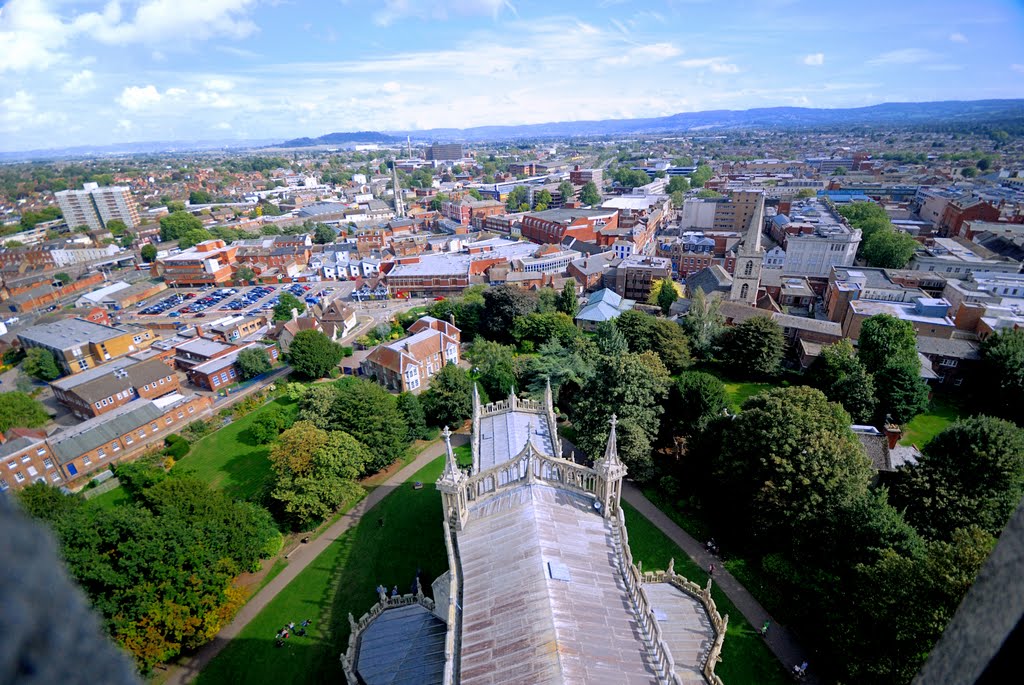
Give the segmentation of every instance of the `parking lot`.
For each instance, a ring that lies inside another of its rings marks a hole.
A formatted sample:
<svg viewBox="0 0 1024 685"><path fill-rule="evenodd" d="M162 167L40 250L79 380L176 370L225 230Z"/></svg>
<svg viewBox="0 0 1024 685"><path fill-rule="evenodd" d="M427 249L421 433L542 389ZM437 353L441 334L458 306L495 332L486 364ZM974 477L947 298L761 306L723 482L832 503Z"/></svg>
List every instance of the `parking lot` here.
<svg viewBox="0 0 1024 685"><path fill-rule="evenodd" d="M330 282L300 283L235 287L176 288L171 291L166 291L160 296L122 311L120 315L135 319L140 323L151 321L221 318L234 315L270 315L272 309L279 301L281 294L286 292L298 298L309 306L334 293L348 300L354 286L352 282Z"/></svg>

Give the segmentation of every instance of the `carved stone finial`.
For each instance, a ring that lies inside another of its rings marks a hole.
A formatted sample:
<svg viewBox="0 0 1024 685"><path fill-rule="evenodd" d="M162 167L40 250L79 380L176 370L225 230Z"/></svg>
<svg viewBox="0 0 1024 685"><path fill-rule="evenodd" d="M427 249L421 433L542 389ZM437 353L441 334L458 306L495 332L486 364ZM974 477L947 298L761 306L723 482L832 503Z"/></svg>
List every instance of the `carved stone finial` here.
<svg viewBox="0 0 1024 685"><path fill-rule="evenodd" d="M353 614L350 611L348 614L348 618L350 625L350 629L352 633L356 632L358 625L354 618Z"/></svg>
<svg viewBox="0 0 1024 685"><path fill-rule="evenodd" d="M675 575L674 566L674 557L669 559L671 560L670 561L668 566L667 573L670 577Z"/></svg>
<svg viewBox="0 0 1024 685"><path fill-rule="evenodd" d="M442 431L442 435L445 441L446 451L446 472L452 474L456 473L458 469L458 465L454 455L451 443L451 432L447 424Z"/></svg>

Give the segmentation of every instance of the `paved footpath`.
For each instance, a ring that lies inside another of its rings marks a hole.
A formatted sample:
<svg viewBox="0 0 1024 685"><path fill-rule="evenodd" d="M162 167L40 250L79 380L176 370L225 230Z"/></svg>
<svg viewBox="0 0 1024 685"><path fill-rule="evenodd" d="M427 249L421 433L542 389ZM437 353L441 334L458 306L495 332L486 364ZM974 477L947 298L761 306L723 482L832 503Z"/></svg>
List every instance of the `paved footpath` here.
<svg viewBox="0 0 1024 685"><path fill-rule="evenodd" d="M772 621L766 643L787 671L803 661L814 662L810 654L799 645L793 633L775 620L745 588L724 568L719 560L706 551L703 544L697 541L646 498L642 492L634 483L627 481L623 487L623 498L649 520L684 551L700 567L707 570L713 562L716 566L713 578L715 583L729 598L754 628L759 629L767 619ZM817 685L820 681L814 676L814 663L810 663L807 677L802 681L810 685Z"/></svg>
<svg viewBox="0 0 1024 685"><path fill-rule="evenodd" d="M408 480L419 470L444 453L445 441L438 441L422 451L415 460L393 475L337 521L328 530L307 544L301 544L290 554L287 566L242 607L231 623L222 629L214 639L193 655L179 663L168 678L164 681L165 685L185 685L193 680L202 670L270 602L327 547L360 521L361 517L374 506ZM452 434L453 447L468 442L468 436L461 434Z"/></svg>

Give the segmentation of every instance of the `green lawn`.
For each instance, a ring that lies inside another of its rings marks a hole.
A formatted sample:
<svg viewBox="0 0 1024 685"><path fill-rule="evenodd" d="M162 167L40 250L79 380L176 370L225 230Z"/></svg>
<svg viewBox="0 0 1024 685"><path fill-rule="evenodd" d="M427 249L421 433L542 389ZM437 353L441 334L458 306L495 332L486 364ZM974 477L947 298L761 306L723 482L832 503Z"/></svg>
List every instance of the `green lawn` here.
<svg viewBox="0 0 1024 685"><path fill-rule="evenodd" d="M270 446L256 444L247 429L261 413L278 407L293 415L299 410L297 404L287 398L279 398L256 410L242 418L196 442L189 453L172 468L176 475L191 475L239 499L249 499L261 493L273 480L269 458Z"/></svg>
<svg viewBox="0 0 1024 685"><path fill-rule="evenodd" d="M120 486L109 491L90 499L89 501L99 507L105 509L113 509L131 502L131 496Z"/></svg>
<svg viewBox="0 0 1024 685"><path fill-rule="evenodd" d="M357 618L376 601L375 587L382 582L388 588L398 585L400 592L409 592L414 575L418 569L429 593L430 583L447 569L443 532L440 496L432 484L440 474L444 461L443 456L415 474L408 482L420 481L426 484L422 490L414 490L408 483L396 490L363 516L360 523L333 543L271 602L201 673L196 683L242 683L257 682L273 684L335 682L342 678L338 657L347 646L349 611ZM274 647L275 633L287 622L308 619L314 621L307 637L292 636L282 650ZM382 517L385 523L381 528L378 522Z"/></svg>
<svg viewBox="0 0 1024 685"><path fill-rule="evenodd" d="M727 685L782 685L790 681L783 667L770 651L754 627L750 625L727 597L715 586L712 593L720 613L729 615L729 621L720 662L715 671ZM635 561L642 562L645 570L666 569L670 559L674 557L676 572L701 585L707 582L707 573L690 560L686 554L646 518L627 503L622 502L627 523L630 547Z"/></svg>
<svg viewBox="0 0 1024 685"><path fill-rule="evenodd" d="M928 442L958 418L968 415L959 406L946 397L937 395L932 398L928 411L917 416L904 426L904 435L899 444L904 445L915 445L919 448L923 448Z"/></svg>
<svg viewBox="0 0 1024 685"><path fill-rule="evenodd" d="M778 386L770 383L744 382L737 382L727 381L723 379L730 406L733 412L738 412L745 400L752 396L773 388Z"/></svg>

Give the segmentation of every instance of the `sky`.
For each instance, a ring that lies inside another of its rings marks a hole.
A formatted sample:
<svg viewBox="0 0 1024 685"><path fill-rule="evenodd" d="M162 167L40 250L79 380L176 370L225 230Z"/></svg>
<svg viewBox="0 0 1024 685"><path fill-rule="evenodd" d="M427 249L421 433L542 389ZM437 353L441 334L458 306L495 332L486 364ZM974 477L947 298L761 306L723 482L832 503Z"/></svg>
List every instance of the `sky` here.
<svg viewBox="0 0 1024 685"><path fill-rule="evenodd" d="M1024 97L1024 3L1020 0L862 0L858 3L787 0L315 0L9 0L0 4L0 150L7 151L145 141L245 140L315 136L334 131L415 129L669 115L678 112L775 106L852 107L888 102Z"/></svg>

